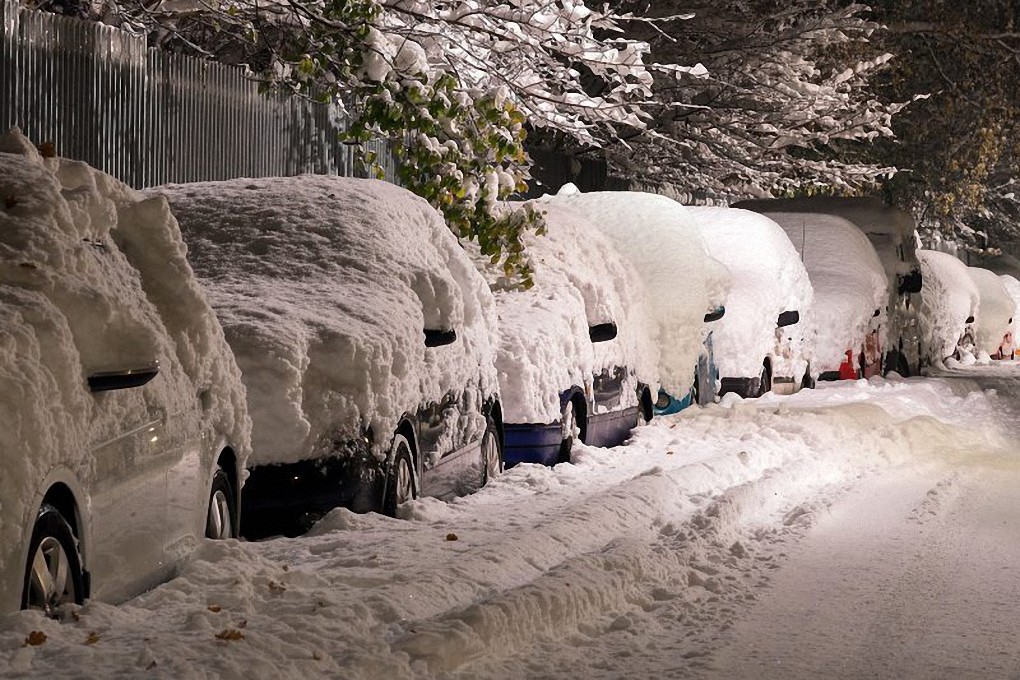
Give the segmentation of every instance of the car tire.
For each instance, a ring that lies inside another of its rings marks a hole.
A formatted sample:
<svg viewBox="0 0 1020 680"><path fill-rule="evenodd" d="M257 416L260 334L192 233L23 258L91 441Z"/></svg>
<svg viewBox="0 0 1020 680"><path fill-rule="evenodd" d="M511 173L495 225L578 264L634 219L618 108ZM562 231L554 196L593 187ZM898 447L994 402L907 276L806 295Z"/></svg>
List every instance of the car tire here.
<svg viewBox="0 0 1020 680"><path fill-rule="evenodd" d="M383 503L383 513L392 517L396 517L398 506L417 497L417 491L414 478L410 444L402 434L396 434L393 440L391 462L387 475L386 488Z"/></svg>
<svg viewBox="0 0 1020 680"><path fill-rule="evenodd" d="M481 485L484 486L504 471L504 458L497 425L490 415L487 419L487 426L481 440L481 454L482 474Z"/></svg>
<svg viewBox="0 0 1020 680"><path fill-rule="evenodd" d="M772 390L772 374L770 368L766 360L763 364L761 373L759 379L759 388L757 396L760 397L764 395Z"/></svg>
<svg viewBox="0 0 1020 680"><path fill-rule="evenodd" d="M801 389L814 389L816 386L816 380L812 377L811 372L811 368L810 363L806 368L802 378L801 385Z"/></svg>
<svg viewBox="0 0 1020 680"><path fill-rule="evenodd" d="M69 524L55 507L45 504L39 511L30 541L23 588L21 608L39 610L52 619L56 617L58 607L65 604L82 604L84 600L84 579L75 537Z"/></svg>
<svg viewBox="0 0 1020 680"><path fill-rule="evenodd" d="M557 463L571 462L571 453L575 439L579 430L578 425L577 409L572 399L567 401L561 416L561 430L562 436L559 454Z"/></svg>
<svg viewBox="0 0 1020 680"><path fill-rule="evenodd" d="M227 474L222 468L217 468L212 481L207 508L207 520L205 534L207 538L218 540L236 538L238 534L238 528L236 506L236 499Z"/></svg>
<svg viewBox="0 0 1020 680"><path fill-rule="evenodd" d="M691 389L691 397L690 401L691 405L701 405L701 399L700 380L696 371Z"/></svg>

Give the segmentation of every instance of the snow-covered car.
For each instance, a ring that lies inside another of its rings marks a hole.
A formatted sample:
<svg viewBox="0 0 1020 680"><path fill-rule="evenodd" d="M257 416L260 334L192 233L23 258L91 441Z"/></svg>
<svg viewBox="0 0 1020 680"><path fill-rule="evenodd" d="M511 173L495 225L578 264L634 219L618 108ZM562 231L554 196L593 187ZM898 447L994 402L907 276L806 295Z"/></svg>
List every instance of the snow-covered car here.
<svg viewBox="0 0 1020 680"><path fill-rule="evenodd" d="M407 190L381 181L306 175L292 178L247 179L165 186L152 191L168 198L189 247L189 256L219 318L242 371L253 425L253 448L243 502L245 536L298 532L333 507L395 514L400 504L419 495L447 498L475 490L502 469L502 418L492 351L495 341L494 304L489 288L437 211Z"/></svg>
<svg viewBox="0 0 1020 680"><path fill-rule="evenodd" d="M733 206L768 214L775 212L815 213L835 215L848 220L860 228L871 242L887 274L889 297L886 305L888 317L883 363L885 372L894 371L904 376L920 372L922 358L921 343L922 330L919 322L920 296L922 281L921 269L916 253L916 223L908 212L887 205L877 198L867 197L839 197L815 196L786 199L767 199L736 202Z"/></svg>
<svg viewBox="0 0 1020 680"><path fill-rule="evenodd" d="M706 207L687 207L685 212L704 238L710 254L725 265L732 277L725 317L718 321L713 334L715 358L721 374L721 393L734 392L744 397L759 396L768 392L791 393L810 383L810 362L813 346L809 327L799 323L801 316L810 313L813 293L807 272L795 248L781 227L769 218L755 212L734 208Z"/></svg>
<svg viewBox="0 0 1020 680"><path fill-rule="evenodd" d="M916 251L920 263L923 283L921 293L922 302L920 311L921 325L925 332L922 338L922 364L927 365L939 365L950 359L970 363L974 361L975 341L975 324L979 310L980 296L978 289L968 271L967 265L953 255L937 251L921 249Z"/></svg>
<svg viewBox="0 0 1020 680"><path fill-rule="evenodd" d="M685 207L668 197L643 192L619 191L581 193L572 185L565 185L556 196L547 197L544 202L563 206L585 216L607 237L642 281L652 324L650 334L655 342L659 359L658 378L660 385L654 405L656 415L674 413L694 403L705 405L713 401L717 393L718 371L714 361L712 327L725 313L725 304L730 282L729 273L721 263L710 256L700 233L687 216Z"/></svg>
<svg viewBox="0 0 1020 680"><path fill-rule="evenodd" d="M1013 321L1010 327L1011 338L1012 342L1008 346L1004 346L1002 356L992 358L1007 359L1013 359L1017 357L1017 342L1020 323L1020 318L1018 318L1020 310L1020 280L1009 274L1001 274L1000 278L1007 292L1013 301L1016 311L1013 317Z"/></svg>
<svg viewBox="0 0 1020 680"><path fill-rule="evenodd" d="M546 226L544 235L529 234L524 244L534 271L534 285L526 291L509 286L500 269L479 256L478 264L494 291L499 323L499 344L495 359L503 400L507 465L525 462L551 465L569 461L575 439L592 446L615 446L625 440L640 419L651 420L657 356L649 338L644 292L640 280L625 266L608 240L587 219L561 206L541 201L511 205L507 208L541 211Z"/></svg>
<svg viewBox="0 0 1020 680"><path fill-rule="evenodd" d="M91 599L119 602L168 579L204 537L219 538L237 535L240 482L249 448L250 429L239 370L188 263L179 232L164 200L148 198L81 162L42 157L28 140L13 130L0 139L0 498L0 614L29 607L54 616L59 605Z"/></svg>
<svg viewBox="0 0 1020 680"><path fill-rule="evenodd" d="M814 291L814 299L808 319L802 318L815 335L811 371L820 381L876 376L882 373L882 350L884 346L887 321L886 306L889 298L887 276L871 242L855 224L838 216L819 213L795 213L769 212L767 216L781 226L801 256Z"/></svg>
<svg viewBox="0 0 1020 680"><path fill-rule="evenodd" d="M975 327L975 343L979 359L1011 359L1013 351L1013 325L1016 308L1016 303L1008 291L1004 282L1000 276L990 270L978 267L968 267L968 271L979 293L979 304Z"/></svg>

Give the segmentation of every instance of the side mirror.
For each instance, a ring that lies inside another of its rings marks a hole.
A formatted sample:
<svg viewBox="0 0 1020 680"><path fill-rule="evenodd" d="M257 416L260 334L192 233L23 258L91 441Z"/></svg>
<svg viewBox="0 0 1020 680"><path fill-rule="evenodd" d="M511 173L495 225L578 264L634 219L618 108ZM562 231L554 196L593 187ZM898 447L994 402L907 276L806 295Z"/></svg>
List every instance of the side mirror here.
<svg viewBox="0 0 1020 680"><path fill-rule="evenodd" d="M97 392L131 388L142 386L151 381L159 372L158 362L142 368L96 373L88 376L87 380L90 391Z"/></svg>
<svg viewBox="0 0 1020 680"><path fill-rule="evenodd" d="M908 274L899 276L898 281L898 288L899 294L914 293L920 293L922 286L922 278L921 273L918 269L914 269Z"/></svg>
<svg viewBox="0 0 1020 680"><path fill-rule="evenodd" d="M876 309L873 314L873 317L878 317L880 314L881 309Z"/></svg>
<svg viewBox="0 0 1020 680"><path fill-rule="evenodd" d="M432 329L424 329L425 343L425 347L437 347L451 344L456 341L457 337L455 329L444 330Z"/></svg>
<svg viewBox="0 0 1020 680"><path fill-rule="evenodd" d="M790 311L785 311L780 314L777 320L777 327L784 327L797 324L799 321L799 311L795 310Z"/></svg>
<svg viewBox="0 0 1020 680"><path fill-rule="evenodd" d="M965 322L965 323L970 324L974 323L975 317L971 315L972 316L968 316Z"/></svg>
<svg viewBox="0 0 1020 680"><path fill-rule="evenodd" d="M617 337L618 330L616 324L612 322L600 324L589 327L589 335L592 343L598 343L612 340Z"/></svg>
<svg viewBox="0 0 1020 680"><path fill-rule="evenodd" d="M716 321L722 318L725 314L725 306L718 306L706 313L704 317L704 322L708 323Z"/></svg>

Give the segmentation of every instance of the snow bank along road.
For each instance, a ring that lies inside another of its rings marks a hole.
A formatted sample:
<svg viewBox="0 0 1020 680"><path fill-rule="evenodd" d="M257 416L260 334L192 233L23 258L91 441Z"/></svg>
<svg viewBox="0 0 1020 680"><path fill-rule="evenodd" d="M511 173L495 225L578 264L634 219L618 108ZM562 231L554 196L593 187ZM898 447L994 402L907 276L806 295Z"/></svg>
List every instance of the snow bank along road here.
<svg viewBox="0 0 1020 680"><path fill-rule="evenodd" d="M405 506L404 520L334 511L306 537L258 542L207 542L175 580L119 607L95 602L70 611L62 624L25 611L0 620L0 677L445 678L700 678L1019 677L1020 527L1020 367L1011 364L957 371L937 378L827 384L791 397L735 399L642 426L628 444L614 449L580 448L575 465L516 467L477 494L448 504L425 498Z"/></svg>

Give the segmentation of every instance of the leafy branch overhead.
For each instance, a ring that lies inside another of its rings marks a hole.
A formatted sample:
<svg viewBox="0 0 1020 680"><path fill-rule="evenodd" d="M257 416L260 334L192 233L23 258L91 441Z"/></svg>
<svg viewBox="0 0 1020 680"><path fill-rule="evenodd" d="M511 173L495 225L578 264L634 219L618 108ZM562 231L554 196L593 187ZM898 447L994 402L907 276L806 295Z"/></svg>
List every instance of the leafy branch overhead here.
<svg viewBox="0 0 1020 680"><path fill-rule="evenodd" d="M349 135L353 142L381 136L392 140L402 183L441 209L456 233L477 240L485 254L502 259L507 271L530 276L521 241L522 231L537 222L500 219L495 208L499 201L527 188L530 163L524 149L525 125L550 129L591 147L617 139L620 130L640 131L647 126L654 76L676 79L692 70L679 66L646 64L647 44L624 36L619 21L636 17L587 8L582 0L448 0L428 3L409 0L290 0L268 3L257 0L227 0L221 4L168 1L150 10L138 4L127 9L131 21L140 21L161 45L203 53L223 61L248 64L268 86L282 86L312 97L343 100L354 119Z"/></svg>

